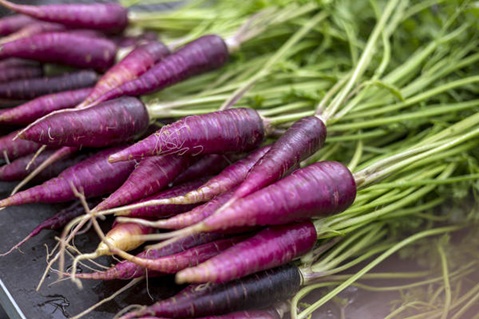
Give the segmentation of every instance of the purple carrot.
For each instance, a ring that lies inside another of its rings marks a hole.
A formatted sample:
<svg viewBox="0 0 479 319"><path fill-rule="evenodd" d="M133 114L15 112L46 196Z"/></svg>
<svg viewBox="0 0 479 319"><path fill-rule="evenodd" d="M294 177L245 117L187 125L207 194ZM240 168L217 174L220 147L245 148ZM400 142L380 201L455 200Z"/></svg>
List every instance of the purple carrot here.
<svg viewBox="0 0 479 319"><path fill-rule="evenodd" d="M91 29L96 29L106 33L120 33L128 26L128 13L127 9L118 4L112 3L100 4L102 3L88 4L60 4L38 5L23 5L17 4L4 0L0 0L0 4L11 10L31 17L40 20L59 23L69 27Z"/></svg>
<svg viewBox="0 0 479 319"><path fill-rule="evenodd" d="M94 71L85 70L59 75L42 77L38 78L17 80L4 83L0 83L0 98L29 100L43 95L56 93L64 91L90 87L96 83L98 76Z"/></svg>
<svg viewBox="0 0 479 319"><path fill-rule="evenodd" d="M79 108L86 106L94 102L105 93L119 86L128 81L135 79L140 75L146 72L153 65L170 54L168 47L162 43L157 41L150 41L138 46L119 62L109 69L100 79L94 89L90 94L78 107Z"/></svg>
<svg viewBox="0 0 479 319"><path fill-rule="evenodd" d="M164 275L164 273L156 272L148 270L128 260L123 260L105 271L90 273L80 273L76 274L77 278L85 279L108 280L120 279L121 280L127 280L144 276L155 276ZM208 243L226 237L222 234L212 233L192 235L170 245L163 247L160 249L152 249L143 251L136 255L138 258L151 259L156 259L171 255L176 254L194 247Z"/></svg>
<svg viewBox="0 0 479 319"><path fill-rule="evenodd" d="M302 283L301 275L299 269L293 265L288 265L256 273L246 277L223 284L209 284L199 289L200 285L192 285L193 287L188 290L188 293L178 294L172 297L160 301L150 306L123 315L118 319L126 319L137 318L143 316L161 316L169 318L186 318L217 315L220 315L242 310L265 308L277 303L288 299L298 292Z"/></svg>
<svg viewBox="0 0 479 319"><path fill-rule="evenodd" d="M215 197L203 204L183 213L178 214L166 219L161 219L153 222L152 221L150 225L156 228L171 229L179 229L188 227L193 225L201 221L210 216L230 199L232 198L233 194L233 190L230 191L222 194ZM158 207L162 207L162 205Z"/></svg>
<svg viewBox="0 0 479 319"><path fill-rule="evenodd" d="M17 80L23 79L36 78L43 76L44 72L43 71L43 67L39 66L31 65L29 66L21 66L6 68L0 71L0 83Z"/></svg>
<svg viewBox="0 0 479 319"><path fill-rule="evenodd" d="M14 67L25 66L41 66L40 62L25 59L15 58L9 58L0 61L0 71L4 71L6 69Z"/></svg>
<svg viewBox="0 0 479 319"><path fill-rule="evenodd" d="M92 197L98 197L110 193L118 188L123 183L134 168L134 162L126 162L119 165L112 164L107 161L108 156L119 149L121 147L109 148L111 149L102 150L77 164L64 170L58 177L51 179L42 184L17 193L7 198L0 201L0 207L39 202L52 203L64 202L76 199L75 193L72 187L83 193L87 198Z"/></svg>
<svg viewBox="0 0 479 319"><path fill-rule="evenodd" d="M0 38L0 45L8 42L17 40L23 38L27 38L27 37L46 32L51 32L64 31L66 27L60 24L40 21L37 21L26 26L13 33L6 37Z"/></svg>
<svg viewBox="0 0 479 319"><path fill-rule="evenodd" d="M109 161L114 162L132 159L141 159L148 156L171 154L192 155L249 151L259 146L268 130L265 126L262 118L255 110L247 108L236 108L200 115L188 116L171 124L164 126L158 131L128 148L111 156Z"/></svg>
<svg viewBox="0 0 479 319"><path fill-rule="evenodd" d="M109 39L75 33L63 32L46 32L23 38L0 45L0 59L15 57L29 59L46 63L53 63L80 68L93 69L99 72L104 72L110 68L115 62L117 47L115 43Z"/></svg>
<svg viewBox="0 0 479 319"><path fill-rule="evenodd" d="M0 181L19 181L26 177L40 164L58 150L49 150L43 152L37 156L33 153L16 159L9 164L0 167ZM35 177L35 181L45 181L56 176L68 167L69 167L77 163L86 158L85 154L65 159L50 166Z"/></svg>
<svg viewBox="0 0 479 319"><path fill-rule="evenodd" d="M7 255L13 251L13 250L17 249L27 241L32 238L39 234L43 230L59 230L66 226L70 221L79 216L85 213L84 205L78 201L61 210L51 217L50 217L42 222L37 226L22 240L17 244L11 248L8 252L1 254L0 253L0 257ZM98 199L92 199L88 201L89 207L93 207L98 201Z"/></svg>
<svg viewBox="0 0 479 319"><path fill-rule="evenodd" d="M317 233L315 227L311 221L306 221L301 223L273 226L267 228L247 239L194 267L185 268L177 273L175 278L177 283L205 283L210 282L221 283L240 278L253 273L286 264L310 251L313 247L317 239Z"/></svg>
<svg viewBox="0 0 479 319"><path fill-rule="evenodd" d="M309 116L301 119L293 124L276 142L272 144L271 148L252 168L245 179L236 190L232 200L244 197L276 181L285 176L290 169L319 150L324 143L326 136L326 128L322 120L315 116Z"/></svg>
<svg viewBox="0 0 479 319"><path fill-rule="evenodd" d="M11 34L30 24L31 23L36 21L36 20L28 16L20 14L14 14L16 15L12 15L0 18L0 36L6 36Z"/></svg>
<svg viewBox="0 0 479 319"><path fill-rule="evenodd" d="M188 211L197 206L197 204L185 205L164 205L146 206L142 204L145 202L149 202L153 200L159 200L173 196L177 196L182 195L196 188L204 182L204 179L201 179L185 183L174 187L170 189L162 191L147 197L135 203L130 205L112 209L105 211L117 211L116 215L132 217L138 217L150 219L157 219L171 216Z"/></svg>
<svg viewBox="0 0 479 319"><path fill-rule="evenodd" d="M156 193L165 188L183 171L188 167L192 160L191 157L171 155L169 156L157 156L146 158L140 161L123 185L102 202L94 209L97 211L124 205Z"/></svg>
<svg viewBox="0 0 479 319"><path fill-rule="evenodd" d="M165 199L163 204L185 204L201 202L205 202L210 200L219 195L227 192L239 185L244 179L249 171L262 156L270 149L269 144L254 151L245 158L238 161L228 166L217 175L213 177L200 187L197 189L178 197Z"/></svg>
<svg viewBox="0 0 479 319"><path fill-rule="evenodd" d="M101 97L100 101L111 99L124 95L137 96L156 92L187 79L193 76L217 69L225 65L228 60L229 54L227 45L222 38L216 35L205 35L189 43L164 59L142 75L138 79L128 82L104 95Z"/></svg>
<svg viewBox="0 0 479 319"><path fill-rule="evenodd" d="M232 163L232 160L223 154L209 154L202 157L194 163L183 172L174 179L173 184L176 185L183 183L187 181L193 180L207 176L211 176L216 175Z"/></svg>
<svg viewBox="0 0 479 319"><path fill-rule="evenodd" d="M0 137L0 157L5 158L11 161L29 154L36 152L42 145L35 142L19 139L14 139L20 131L15 131L4 136Z"/></svg>
<svg viewBox="0 0 479 319"><path fill-rule="evenodd" d="M22 125L26 125L31 123L39 118L57 110L75 107L79 103L85 99L92 90L91 88L82 88L80 89L70 90L62 92L49 94L41 96L19 106L6 110L0 114L0 123Z"/></svg>
<svg viewBox="0 0 479 319"><path fill-rule="evenodd" d="M354 202L356 194L356 185L355 180L348 168L341 163L329 161L315 163L297 170L280 180L246 197L239 199L226 208L218 211L198 224L167 234L162 237L172 237L180 235L189 235L196 232L204 232L226 230L232 228L248 226L264 226L285 224L293 222L308 220L315 217L338 213L346 209Z"/></svg>
<svg viewBox="0 0 479 319"><path fill-rule="evenodd" d="M146 268L153 271L158 272L173 274L188 267L192 267L209 259L223 252L247 238L247 235L238 235L236 236L217 240L197 246L191 248L175 254L154 259L148 258L141 258L119 251L115 251L119 256L142 267Z"/></svg>
<svg viewBox="0 0 479 319"><path fill-rule="evenodd" d="M147 129L149 124L149 117L146 109L144 105L139 99L132 97L123 97L96 105L93 107L80 109L73 112L68 112L53 114L43 118L33 123L21 132L19 137L28 140L35 141L42 144L60 146L78 146L101 147L121 142L125 142L132 139Z"/></svg>

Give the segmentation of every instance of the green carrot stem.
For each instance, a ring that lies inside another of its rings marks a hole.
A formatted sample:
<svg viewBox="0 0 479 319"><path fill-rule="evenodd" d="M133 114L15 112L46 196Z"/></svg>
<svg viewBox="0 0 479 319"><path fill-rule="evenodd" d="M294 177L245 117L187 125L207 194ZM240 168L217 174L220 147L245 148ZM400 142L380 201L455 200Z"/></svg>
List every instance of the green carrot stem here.
<svg viewBox="0 0 479 319"><path fill-rule="evenodd" d="M379 256L361 269L358 272L342 283L337 287L315 302L309 307L300 313L297 318L301 319L306 318L317 309L333 298L360 278L369 271L402 248L424 238L446 233L453 232L461 229L463 227L455 225L457 226L450 226L437 228L424 231L415 234L397 243Z"/></svg>

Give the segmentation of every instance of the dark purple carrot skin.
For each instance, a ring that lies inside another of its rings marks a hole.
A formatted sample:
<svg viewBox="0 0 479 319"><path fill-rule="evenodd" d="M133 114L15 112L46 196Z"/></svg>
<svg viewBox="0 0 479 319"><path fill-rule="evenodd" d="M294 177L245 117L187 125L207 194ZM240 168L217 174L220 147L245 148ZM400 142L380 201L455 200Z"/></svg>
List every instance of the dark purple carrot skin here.
<svg viewBox="0 0 479 319"><path fill-rule="evenodd" d="M317 233L315 227L311 221L306 221L301 223L275 226L268 227L249 238L213 257L195 267L186 268L180 271L176 275L176 279L177 283L205 283L209 282L222 283L243 277L253 273L286 264L310 251L313 247L317 239Z"/></svg>
<svg viewBox="0 0 479 319"><path fill-rule="evenodd" d="M110 208L121 206L146 197L162 190L167 187L178 175L188 167L192 160L190 157L172 155L170 156L157 156L146 158L140 161L122 186L121 186L94 209L97 210L104 210Z"/></svg>
<svg viewBox="0 0 479 319"><path fill-rule="evenodd" d="M189 205L158 205L131 209L117 213L117 215L151 219L156 219L168 217L191 210L198 205L196 204ZM196 188L204 183L205 179L201 179L185 183L149 196L135 203L136 204L142 203L151 200L158 200L171 197L184 195L186 193Z"/></svg>
<svg viewBox="0 0 479 319"><path fill-rule="evenodd" d="M111 162L133 159L140 159L150 156L171 154L192 155L220 153L249 151L259 146L266 134L262 118L255 110L247 108L237 108L200 115L188 116L171 124L164 126L155 133L124 150L110 157Z"/></svg>
<svg viewBox="0 0 479 319"><path fill-rule="evenodd" d="M164 273L151 271L134 263L127 260L124 260L105 271L90 273L80 273L76 274L76 278L103 280L127 280L144 276L154 276L165 275ZM195 234L184 238L176 242L159 249L152 249L143 251L136 255L139 258L156 259L171 255L176 254L194 247L224 238L225 235L217 233L204 233L200 234Z"/></svg>
<svg viewBox="0 0 479 319"><path fill-rule="evenodd" d="M57 110L63 109L72 108L85 99L92 90L91 88L82 88L80 89L72 90L44 95L36 98L28 102L0 113L0 123L20 125L26 125L31 123L39 118Z"/></svg>
<svg viewBox="0 0 479 319"><path fill-rule="evenodd" d="M15 131L11 133L4 136L0 137L0 157L7 158L11 161L29 154L36 152L42 145L38 143L30 141L19 139L14 139L19 132L20 131Z"/></svg>
<svg viewBox="0 0 479 319"><path fill-rule="evenodd" d="M217 255L231 247L239 243L247 237L247 235L240 235L232 237L218 240L201 245L193 247L184 251L171 255L155 259L145 258L139 258L135 256L128 260L142 267L158 272L169 274L173 274L185 268L195 266Z"/></svg>
<svg viewBox="0 0 479 319"><path fill-rule="evenodd" d="M0 201L0 207L40 202L49 203L56 203L70 201L76 198L72 186L84 194L86 198L97 197L110 193L116 189L123 183L134 168L134 162L117 163L122 165L111 164L107 160L108 156L119 149L121 147L115 147L108 149L102 150L77 164L65 170L55 178L49 180L40 185L25 190L17 193L5 199Z"/></svg>
<svg viewBox="0 0 479 319"><path fill-rule="evenodd" d="M0 181L20 181L27 176L41 163L57 151L58 150L48 150L43 152L33 160L36 154L30 154L19 158L6 165L0 166ZM51 178L55 177L67 168L85 159L87 155L83 153L82 155L72 156L55 163L51 165L41 172L34 180L34 182L43 182Z"/></svg>
<svg viewBox="0 0 479 319"><path fill-rule="evenodd" d="M6 36L17 31L31 23L35 21L37 21L36 20L28 16L20 14L14 14L16 15L12 15L4 17L0 19L0 36Z"/></svg>
<svg viewBox="0 0 479 319"><path fill-rule="evenodd" d="M244 197L278 180L287 174L290 169L319 150L322 146L326 138L326 127L323 121L315 116L309 116L301 119L293 124L276 142L272 144L271 148L253 167L244 181L236 190L234 197L235 199Z"/></svg>
<svg viewBox="0 0 479 319"><path fill-rule="evenodd" d="M79 109L72 112L61 112L47 116L29 126L26 130L23 130L19 137L28 140L34 141L45 145L85 147L102 147L125 142L132 139L147 129L149 124L149 118L146 107L139 99L131 97L124 97L95 105L94 107Z"/></svg>
<svg viewBox="0 0 479 319"><path fill-rule="evenodd" d="M6 37L0 39L0 44L6 43L12 41L23 38L46 32L52 32L63 31L66 29L64 25L48 22L38 21L28 25L13 33Z"/></svg>
<svg viewBox="0 0 479 319"><path fill-rule="evenodd" d="M297 170L280 180L248 196L236 201L228 207L202 221L200 226L202 231L212 231L225 230L232 227L251 226L262 226L275 225L307 220L314 217L323 216L341 212L347 208L354 202L356 194L356 185L355 180L348 168L341 163L330 161L322 161Z"/></svg>
<svg viewBox="0 0 479 319"><path fill-rule="evenodd" d="M179 229L191 226L201 221L210 216L222 206L226 203L232 198L233 194L233 189L231 191L221 194L213 198L205 203L201 205L197 206L190 210L180 214L178 214L167 219L159 220L155 226L158 228L169 229Z"/></svg>
<svg viewBox="0 0 479 319"><path fill-rule="evenodd" d="M86 69L93 69L99 72L104 72L114 65L117 48L114 42L106 38L88 36L83 34L64 32L46 32L23 38L0 45L0 59L15 57L29 59L45 63L52 63L59 64Z"/></svg>
<svg viewBox="0 0 479 319"><path fill-rule="evenodd" d="M59 23L69 27L75 28L96 29L106 33L120 33L128 26L128 13L127 9L118 4L112 3L100 4L61 4L35 5L25 5L15 4L5 0L1 0L0 4L18 13L26 15L39 20Z"/></svg>
<svg viewBox="0 0 479 319"><path fill-rule="evenodd" d="M192 164L183 172L175 178L173 182L174 186L188 181L193 180L207 176L213 176L219 173L229 165L233 162L224 154L209 154L202 157Z"/></svg>
<svg viewBox="0 0 479 319"><path fill-rule="evenodd" d="M174 53L170 55L154 66L137 79L126 83L104 95L101 99L102 101L126 95L137 96L156 92L187 79L193 76L212 71L221 67L227 63L229 56L228 48L222 38L216 35L205 35L187 44Z"/></svg>
<svg viewBox="0 0 479 319"><path fill-rule="evenodd" d="M43 68L40 66L35 66L22 66L6 68L0 71L0 83L16 80L33 78L37 78L43 76Z"/></svg>
<svg viewBox="0 0 479 319"><path fill-rule="evenodd" d="M169 318L187 318L227 314L232 312L252 309L265 308L288 299L294 295L300 288L302 284L302 279L299 269L293 265L287 265L256 273L246 277L222 284L196 285L192 287L202 287L202 289L189 289L189 293L179 294L167 299L162 300L152 305L142 309L128 313L120 317L120 319L126 319L137 318L143 316L163 316Z"/></svg>
<svg viewBox="0 0 479 319"><path fill-rule="evenodd" d="M82 70L60 75L42 77L38 78L17 80L4 83L0 83L0 98L26 100L36 98L43 95L56 93L71 90L90 87L96 83L98 76L94 71L88 70Z"/></svg>
<svg viewBox="0 0 479 319"><path fill-rule="evenodd" d="M247 175L249 171L262 156L270 149L269 145L260 148L250 153L247 157L236 162L228 166L217 175L213 177L203 185L197 189L181 197L169 199L173 202L171 203L181 204L201 202L205 202L212 199L217 196L225 193L231 190L241 183Z"/></svg>
<svg viewBox="0 0 479 319"><path fill-rule="evenodd" d="M22 66L36 66L38 67L42 65L39 62L25 59L15 58L8 58L10 59L1 60L0 63L0 71L3 71L9 68Z"/></svg>
<svg viewBox="0 0 479 319"><path fill-rule="evenodd" d="M128 81L135 79L140 75L144 73L156 63L160 61L170 54L170 51L166 45L157 41L151 41L141 44L134 49L124 58L119 62L110 68L100 79L91 93L78 108L86 106L94 102L105 93L119 86Z"/></svg>

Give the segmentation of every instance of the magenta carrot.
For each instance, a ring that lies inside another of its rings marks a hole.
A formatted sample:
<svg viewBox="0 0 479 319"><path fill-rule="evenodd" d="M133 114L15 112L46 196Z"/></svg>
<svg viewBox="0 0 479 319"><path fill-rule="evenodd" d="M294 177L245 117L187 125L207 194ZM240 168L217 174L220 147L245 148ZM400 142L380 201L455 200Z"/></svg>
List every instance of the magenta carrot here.
<svg viewBox="0 0 479 319"><path fill-rule="evenodd" d="M36 34L47 32L52 32L63 31L66 29L64 25L48 22L38 21L28 25L13 33L6 37L0 38L0 45L8 42L13 41L35 35Z"/></svg>
<svg viewBox="0 0 479 319"><path fill-rule="evenodd" d="M202 283L213 282L218 283L227 282L260 271L286 264L310 251L316 242L317 238L317 233L314 225L309 220L301 223L273 226L267 228L247 239L194 267L185 268L177 273L175 278L178 283Z"/></svg>
<svg viewBox="0 0 479 319"><path fill-rule="evenodd" d="M33 153L16 159L9 164L0 167L0 181L19 181L26 177L41 163L58 150L47 150L37 156ZM56 176L68 167L69 167L77 163L86 158L86 154L82 155L74 156L64 159L63 161L57 162L41 172L34 180L36 182L41 181L45 181Z"/></svg>
<svg viewBox="0 0 479 319"><path fill-rule="evenodd" d="M15 4L5 0L1 0L0 4L13 11L40 20L59 23L69 27L89 29L96 29L106 33L120 33L128 26L128 13L127 9L116 3L107 3L103 4L99 3L91 4L60 4L38 5L27 5Z"/></svg>
<svg viewBox="0 0 479 319"><path fill-rule="evenodd" d="M204 178L199 180L191 181L157 193L147 197L133 204L104 211L116 212L116 214L121 216L138 217L150 219L157 219L171 216L188 211L197 206L197 204L185 205L150 205L146 206L142 203L157 200L159 200L173 196L180 196L196 188L204 182Z"/></svg>
<svg viewBox="0 0 479 319"><path fill-rule="evenodd" d="M78 106L80 108L88 105L94 102L105 93L119 86L128 81L135 79L140 75L144 73L156 63L170 54L168 47L162 43L157 41L150 41L136 47L123 59L112 67L102 76L93 90L88 97L84 100L82 104Z"/></svg>
<svg viewBox="0 0 479 319"><path fill-rule="evenodd" d="M19 139L14 139L20 131L15 131L1 137L0 138L0 156L7 159L11 161L20 157L36 152L42 145L38 143L30 141Z"/></svg>
<svg viewBox="0 0 479 319"><path fill-rule="evenodd" d="M59 109L72 108L85 99L92 90L91 88L79 88L81 89L70 90L62 92L43 95L28 102L0 113L0 123L22 125L29 124L41 117Z"/></svg>
<svg viewBox="0 0 479 319"><path fill-rule="evenodd" d="M129 319L144 316L161 316L169 318L187 318L225 314L237 311L250 309L265 308L277 303L288 299L294 295L300 289L302 282L301 276L298 268L292 265L287 265L256 273L246 277L223 284L210 284L200 289L193 289L200 285L192 285L193 288L188 289L187 293L180 293L170 298L159 301L154 304L126 314L120 317L120 319Z"/></svg>
<svg viewBox="0 0 479 319"><path fill-rule="evenodd" d="M217 69L225 65L228 60L229 54L227 45L222 38L216 35L205 35L189 43L164 59L159 63L154 66L137 79L126 83L104 95L99 101L103 101L125 95L136 96L153 93L187 79L193 76Z"/></svg>
<svg viewBox="0 0 479 319"><path fill-rule="evenodd" d="M36 20L26 15L18 14L14 14L16 15L12 15L0 18L0 36L6 36L17 31L33 22L37 21Z"/></svg>
<svg viewBox="0 0 479 319"><path fill-rule="evenodd" d="M217 255L231 247L239 243L247 237L247 235L240 235L232 237L217 240L197 246L175 254L154 259L148 258L141 258L119 251L115 251L119 256L136 264L145 268L158 272L173 274L188 267L192 267L209 259Z"/></svg>
<svg viewBox="0 0 479 319"><path fill-rule="evenodd" d="M7 198L0 201L0 207L39 202L52 203L64 202L76 199L72 186L73 186L87 197L96 197L110 193L119 187L123 183L134 168L134 162L126 162L119 165L112 164L107 161L108 156L119 149L121 147L109 148L111 149L102 150L77 164L64 170L58 177L49 180L42 184L17 193Z"/></svg>
<svg viewBox="0 0 479 319"><path fill-rule="evenodd" d="M144 105L139 99L132 97L124 97L95 105L95 107L79 109L75 112L69 112L53 114L33 123L21 132L19 137L23 139L35 141L39 143L47 145L66 146L78 146L101 147L121 142L125 142L132 139L146 130L149 124L149 117L146 109Z"/></svg>
<svg viewBox="0 0 479 319"><path fill-rule="evenodd" d="M75 67L93 69L99 72L104 72L110 68L115 62L117 47L115 43L107 38L103 38L76 33L62 32L46 32L19 39L0 45L0 59L15 57L29 59L45 63L53 63Z"/></svg>
<svg viewBox="0 0 479 319"><path fill-rule="evenodd" d="M117 279L124 280L141 277L146 275L151 276L164 275L164 273L150 271L128 260L123 260L105 271L90 273L77 273L75 277L82 279L111 280ZM205 233L192 235L170 245L157 249L151 249L140 252L137 256L138 258L147 259L156 259L171 255L176 254L188 249L214 241L225 237L224 235L216 233Z"/></svg>
<svg viewBox="0 0 479 319"><path fill-rule="evenodd" d="M202 157L192 164L183 172L174 179L173 184L176 185L183 183L187 181L193 180L207 176L212 176L217 174L227 167L228 165L232 163L232 160L223 154L209 154Z"/></svg>
<svg viewBox="0 0 479 319"><path fill-rule="evenodd" d="M272 144L271 148L252 168L245 179L236 190L233 200L239 198L246 196L278 180L287 174L290 169L319 150L324 143L326 136L326 127L322 120L315 116L309 116L301 119L293 124L276 142Z"/></svg>
<svg viewBox="0 0 479 319"><path fill-rule="evenodd" d="M28 66L21 66L6 68L0 71L0 83L16 80L34 78L42 77L44 73L43 71L43 67L39 66L30 65Z"/></svg>
<svg viewBox="0 0 479 319"><path fill-rule="evenodd" d="M41 78L25 79L13 81L5 83L0 83L0 98L29 100L43 95L56 93L64 91L90 87L96 83L98 76L94 71L88 70L83 70L60 75L40 77Z"/></svg>
<svg viewBox="0 0 479 319"><path fill-rule="evenodd" d="M37 235L43 230L57 230L61 229L67 225L70 221L86 212L81 202L74 202L74 203L65 208L61 210L51 217L50 217L42 222L31 231L24 239L14 246L7 252L0 255L0 256L4 256L10 253L14 250L18 248L31 238L35 237ZM93 207L99 200L93 199L88 202L90 207Z"/></svg>
<svg viewBox="0 0 479 319"><path fill-rule="evenodd" d="M190 157L172 155L170 156L157 156L146 158L140 161L123 185L102 202L94 209L98 211L120 206L141 199L150 195L156 193L165 188L183 171L188 167L192 160Z"/></svg>
<svg viewBox="0 0 479 319"><path fill-rule="evenodd" d="M245 158L238 161L228 166L217 175L213 177L200 187L184 195L173 198L169 198L164 200L163 204L185 204L201 202L206 202L221 194L225 193L231 190L241 183L245 178L250 170L260 158L262 158L270 148L269 144L252 152Z"/></svg>
<svg viewBox="0 0 479 319"><path fill-rule="evenodd" d="M171 154L193 155L217 153L249 151L259 146L269 129L261 117L255 110L247 108L236 108L200 115L188 116L171 124L164 126L155 133L110 157L110 161L114 162L133 159L141 159L148 156Z"/></svg>

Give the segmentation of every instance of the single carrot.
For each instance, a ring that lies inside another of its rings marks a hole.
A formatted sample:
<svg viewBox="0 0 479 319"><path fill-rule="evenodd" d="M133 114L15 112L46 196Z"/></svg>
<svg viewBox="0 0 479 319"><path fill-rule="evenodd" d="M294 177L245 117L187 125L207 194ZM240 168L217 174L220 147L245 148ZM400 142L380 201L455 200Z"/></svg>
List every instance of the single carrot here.
<svg viewBox="0 0 479 319"><path fill-rule="evenodd" d="M165 188L179 175L181 171L185 170L192 161L190 157L172 155L170 156L159 156L146 158L140 161L122 186L121 186L107 198L98 205L95 209L97 211L119 206L130 203L156 193Z"/></svg>
<svg viewBox="0 0 479 319"><path fill-rule="evenodd" d="M15 58L7 58L9 59L0 60L0 71L4 71L4 70L9 68L23 66L21 67L28 66L36 66L38 67L42 65L39 62L25 59Z"/></svg>
<svg viewBox="0 0 479 319"><path fill-rule="evenodd" d="M59 211L54 215L48 218L42 222L31 231L25 238L15 245L8 251L6 253L0 254L0 257L7 255L16 249L17 249L31 238L36 236L43 230L57 230L61 229L67 225L70 221L86 212L81 202L76 201L67 207ZM91 199L88 203L91 208L98 202L98 199Z"/></svg>
<svg viewBox="0 0 479 319"><path fill-rule="evenodd" d="M118 250L113 252L123 258L140 266L156 272L161 272L167 274L173 274L188 267L192 267L206 261L231 247L233 247L249 236L247 235L239 235L231 237L216 240L211 242L196 246L175 254L153 259L149 258L142 258L128 254Z"/></svg>
<svg viewBox="0 0 479 319"><path fill-rule="evenodd" d="M112 164L107 161L108 156L119 149L121 147L116 147L102 150L88 158L65 170L55 178L49 180L40 185L22 191L0 201L0 207L39 202L52 203L64 202L76 199L76 195L72 187L81 192L87 197L97 197L111 192L118 188L126 179L134 167L134 162L127 162L116 165Z"/></svg>
<svg viewBox="0 0 479 319"><path fill-rule="evenodd" d="M37 20L26 15L20 14L13 14L15 15L11 15L0 18L0 36L6 36L17 31L31 23Z"/></svg>
<svg viewBox="0 0 479 319"><path fill-rule="evenodd" d="M99 101L104 101L125 95L138 96L155 92L182 81L193 76L217 69L223 66L228 60L229 54L227 45L222 38L216 35L205 35L187 44L155 65L137 79L126 83L102 96Z"/></svg>
<svg viewBox="0 0 479 319"><path fill-rule="evenodd" d="M79 33L65 32L45 32L5 43L0 46L0 59L10 58L15 57L29 59L46 63L53 63L80 68L93 69L99 72L104 72L110 68L115 62L117 47L115 43L107 38L87 35Z"/></svg>
<svg viewBox="0 0 479 319"><path fill-rule="evenodd" d="M78 107L79 108L86 106L94 102L105 93L119 86L128 81L135 79L140 75L144 73L156 63L160 61L170 54L168 47L159 41L148 41L147 43L141 44L136 47L126 56L119 62L110 68L99 80L93 90Z"/></svg>
<svg viewBox="0 0 479 319"><path fill-rule="evenodd" d="M29 65L27 66L19 66L15 67L3 68L0 72L0 83L16 80L24 79L35 78L43 76L44 72L42 67L38 65Z"/></svg>
<svg viewBox="0 0 479 319"><path fill-rule="evenodd" d="M41 163L58 150L48 150L37 156L33 153L16 159L6 165L0 166L0 181L19 181L24 178ZM86 158L87 154L78 154L78 156L72 156L65 159L63 161L57 162L41 172L34 180L34 182L45 181L56 176L64 170Z"/></svg>
<svg viewBox="0 0 479 319"><path fill-rule="evenodd" d="M76 112L54 114L34 123L21 131L18 137L28 140L32 140L45 145L102 147L118 143L125 142L132 139L146 130L149 124L149 119L147 111L144 105L139 99L131 97L124 97L117 99L105 102L94 107L80 109Z"/></svg>
<svg viewBox="0 0 479 319"><path fill-rule="evenodd" d="M249 276L226 283L221 284L197 285L190 285L184 293L179 293L172 297L159 301L154 304L126 314L118 319L126 319L137 318L143 316L161 316L169 318L186 318L225 314L241 310L256 309L262 307L267 307L290 298L300 289L302 282L300 271L296 266L290 265L287 265L256 273Z"/></svg>
<svg viewBox="0 0 479 319"><path fill-rule="evenodd" d="M31 123L41 117L59 109L72 108L85 99L92 90L91 88L81 88L79 89L71 90L55 93L43 95L16 107L0 113L0 123L21 125L25 125Z"/></svg>
<svg viewBox="0 0 479 319"><path fill-rule="evenodd" d="M82 70L65 74L18 80L5 83L0 83L0 98L27 100L35 98L43 95L56 93L71 90L89 87L93 86L97 82L98 76L96 72L89 70Z"/></svg>
<svg viewBox="0 0 479 319"><path fill-rule="evenodd" d="M114 162L132 159L140 159L148 156L172 154L189 155L249 151L259 146L269 129L261 117L255 110L247 108L237 108L200 115L188 116L171 124L164 126L153 134L122 151L112 155L109 160Z"/></svg>
<svg viewBox="0 0 479 319"><path fill-rule="evenodd" d="M69 4L28 5L17 4L4 0L0 0L0 4L13 11L40 20L59 23L69 27L91 29L97 29L107 33L120 33L128 26L128 10L120 5L115 3Z"/></svg>
<svg viewBox="0 0 479 319"><path fill-rule="evenodd" d="M26 38L33 35L42 33L47 32L52 32L63 31L66 29L63 25L55 23L45 22L41 21L37 21L29 24L20 29L6 37L0 38L0 45L8 42L18 40L16 39Z"/></svg>
<svg viewBox="0 0 479 319"><path fill-rule="evenodd" d="M175 278L177 283L202 283L213 282L218 283L227 282L260 271L276 267L288 263L310 251L316 243L317 237L317 233L314 224L310 221L304 221L306 222L283 225L269 227L244 240L200 264L194 267L185 268L177 273Z"/></svg>
<svg viewBox="0 0 479 319"><path fill-rule="evenodd" d="M144 198L136 203L130 205L103 211L103 213L107 213L116 212L116 215L134 217L139 217L149 219L157 219L175 215L179 213L182 213L190 210L197 206L197 204L185 205L162 205L152 206L154 205L146 206L142 205L143 202L148 202L154 200L159 200L173 196L177 196L182 195L196 188L206 180L203 178L175 186L170 189L164 190L150 196Z"/></svg>
<svg viewBox="0 0 479 319"><path fill-rule="evenodd" d="M150 271L128 260L124 260L104 271L89 273L77 273L76 277L80 279L112 280L116 279L127 280L144 276L153 276L164 275L164 273ZM141 252L136 255L138 258L147 259L156 259L176 254L194 247L208 243L225 237L225 235L217 233L209 233L207 234L196 234L185 238L179 241L158 249L149 249Z"/></svg>

